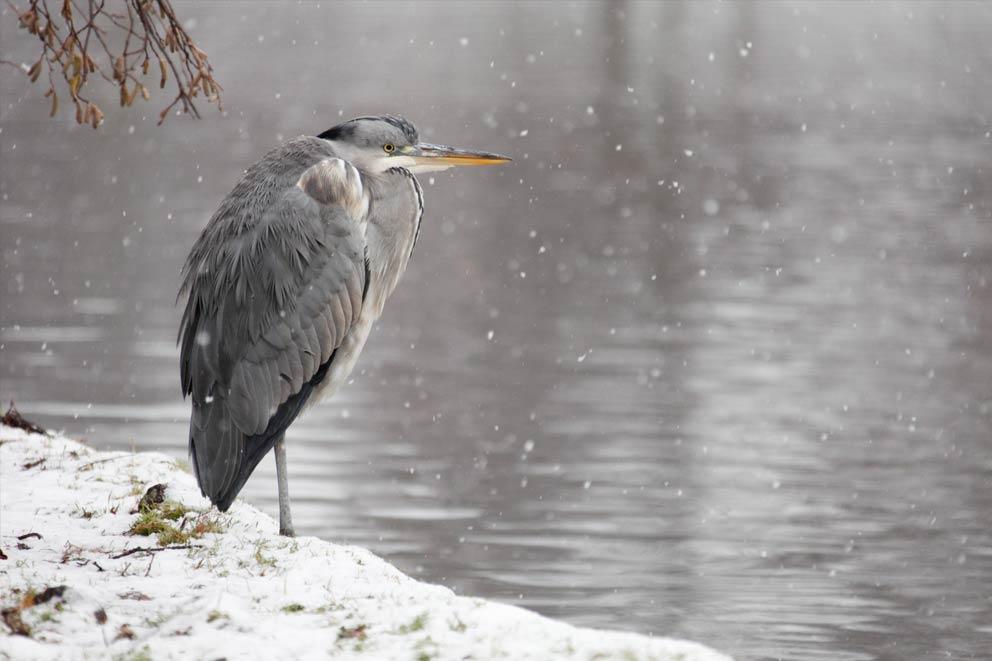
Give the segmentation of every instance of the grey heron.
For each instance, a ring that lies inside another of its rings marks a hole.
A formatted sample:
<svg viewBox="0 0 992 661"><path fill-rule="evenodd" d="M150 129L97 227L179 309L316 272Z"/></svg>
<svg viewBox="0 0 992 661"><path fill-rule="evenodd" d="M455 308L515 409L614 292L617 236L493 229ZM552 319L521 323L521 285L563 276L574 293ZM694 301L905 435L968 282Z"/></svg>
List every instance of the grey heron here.
<svg viewBox="0 0 992 661"><path fill-rule="evenodd" d="M383 307L405 270L418 237L423 211L423 192L414 174L463 165L499 164L511 160L498 154L421 143L414 125L398 116L353 118L314 137L298 137L274 149L248 169L211 218L186 259L180 296L187 296L179 332L181 389L192 401L188 448L200 489L222 512L228 509L261 459L275 448L281 534L293 536L283 435L292 422L308 407L334 393L350 374Z"/></svg>

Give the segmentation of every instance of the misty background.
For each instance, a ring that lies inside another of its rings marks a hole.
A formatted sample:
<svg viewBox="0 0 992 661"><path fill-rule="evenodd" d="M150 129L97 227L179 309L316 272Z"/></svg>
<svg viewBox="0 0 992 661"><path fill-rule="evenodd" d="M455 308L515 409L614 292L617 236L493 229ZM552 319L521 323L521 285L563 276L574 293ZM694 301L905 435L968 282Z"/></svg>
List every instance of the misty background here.
<svg viewBox="0 0 992 661"><path fill-rule="evenodd" d="M156 127L165 94L122 111L106 85L106 121L97 131L75 125L67 109L50 121L47 100L16 70L0 69L0 399L13 400L27 417L103 448L153 450L186 457L188 406L179 396L176 298L181 262L213 210L249 165L278 143L358 115L393 113L409 118L427 141L498 151L515 157L509 166L422 176L427 209L417 249L348 386L295 424L286 437L297 531L369 548L409 574L456 590L521 605L577 624L696 639L740 658L872 659L983 658L992 632L992 51L992 5L981 3L594 3L174 2L224 88L224 115L201 103L202 122L176 116ZM32 62L33 45L6 6L0 26L2 58ZM274 461L264 460L241 497L275 514Z"/></svg>

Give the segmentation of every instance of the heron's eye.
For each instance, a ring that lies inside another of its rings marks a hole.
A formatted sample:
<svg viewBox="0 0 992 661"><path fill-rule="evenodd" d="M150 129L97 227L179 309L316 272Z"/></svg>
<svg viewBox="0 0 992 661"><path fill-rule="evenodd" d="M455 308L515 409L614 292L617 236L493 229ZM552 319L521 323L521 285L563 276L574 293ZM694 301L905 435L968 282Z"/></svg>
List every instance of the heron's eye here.
<svg viewBox="0 0 992 661"><path fill-rule="evenodd" d="M390 153L394 152L395 148L395 146L391 143L386 143L383 147L383 148L386 153Z"/></svg>

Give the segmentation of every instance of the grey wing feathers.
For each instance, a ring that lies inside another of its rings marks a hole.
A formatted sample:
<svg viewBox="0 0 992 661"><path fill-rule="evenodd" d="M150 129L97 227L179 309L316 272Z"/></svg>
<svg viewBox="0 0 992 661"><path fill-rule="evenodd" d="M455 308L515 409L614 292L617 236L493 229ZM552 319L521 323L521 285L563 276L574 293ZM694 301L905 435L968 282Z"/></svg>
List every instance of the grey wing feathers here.
<svg viewBox="0 0 992 661"><path fill-rule="evenodd" d="M367 280L364 239L357 220L338 200L327 197L318 202L289 175L281 183L281 192L267 195L265 209L243 210L222 218L223 205L195 246L186 265L184 289L190 292L181 327L181 380L184 395L192 395L190 450L201 491L225 510L256 465L301 410L318 378L323 378L333 354L360 313ZM254 212L248 223L243 215Z"/></svg>

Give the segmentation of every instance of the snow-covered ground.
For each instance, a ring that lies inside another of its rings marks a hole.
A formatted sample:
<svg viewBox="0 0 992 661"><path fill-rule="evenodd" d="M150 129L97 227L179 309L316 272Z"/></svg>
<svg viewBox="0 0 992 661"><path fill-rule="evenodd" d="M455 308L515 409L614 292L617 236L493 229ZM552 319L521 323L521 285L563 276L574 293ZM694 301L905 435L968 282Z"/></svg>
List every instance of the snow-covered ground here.
<svg viewBox="0 0 992 661"><path fill-rule="evenodd" d="M413 580L368 551L308 537L288 539L277 536L277 522L249 505L237 502L227 514L218 514L199 494L193 478L181 464L159 453L101 453L73 440L0 427L0 657L15 659L58 658L233 658L454 659L633 659L717 661L729 658L695 643L573 627L519 608L479 599L455 596L449 589ZM143 495L156 484L166 485L163 503L150 500L138 511Z"/></svg>

